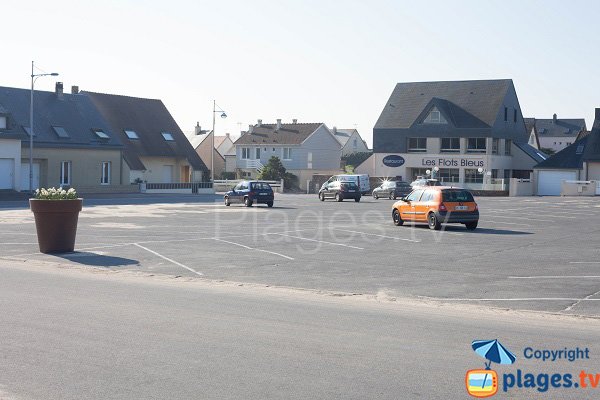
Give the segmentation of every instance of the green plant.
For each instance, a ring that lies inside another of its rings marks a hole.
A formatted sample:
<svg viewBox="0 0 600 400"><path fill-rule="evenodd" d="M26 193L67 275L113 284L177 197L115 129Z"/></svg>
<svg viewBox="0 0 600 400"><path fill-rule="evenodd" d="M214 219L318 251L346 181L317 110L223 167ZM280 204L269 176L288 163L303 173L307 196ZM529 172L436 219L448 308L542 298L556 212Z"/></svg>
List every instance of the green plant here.
<svg viewBox="0 0 600 400"><path fill-rule="evenodd" d="M286 169L283 165L280 159L276 156L272 156L268 161L266 165L264 165L259 175L258 174L258 179L265 180L278 180L283 179L286 173Z"/></svg>
<svg viewBox="0 0 600 400"><path fill-rule="evenodd" d="M40 200L68 200L77 199L78 197L76 190L72 188L65 190L61 188L56 188L52 187L47 189L46 188L36 189L34 198Z"/></svg>
<svg viewBox="0 0 600 400"><path fill-rule="evenodd" d="M344 161L346 165L346 169L347 171L349 167L353 173L355 167L359 165L371 156L372 152L355 152L357 153L353 153L342 156L342 161Z"/></svg>

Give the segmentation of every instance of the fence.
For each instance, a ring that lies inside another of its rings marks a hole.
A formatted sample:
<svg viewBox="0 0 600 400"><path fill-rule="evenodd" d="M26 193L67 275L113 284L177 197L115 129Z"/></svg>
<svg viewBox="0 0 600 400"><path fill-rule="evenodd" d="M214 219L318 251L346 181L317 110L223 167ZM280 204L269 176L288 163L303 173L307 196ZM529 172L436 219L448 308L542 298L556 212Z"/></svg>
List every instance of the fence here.
<svg viewBox="0 0 600 400"><path fill-rule="evenodd" d="M170 193L175 194L179 193L184 194L210 194L214 193L212 182L194 182L190 183L144 183L140 184L140 191L146 193Z"/></svg>

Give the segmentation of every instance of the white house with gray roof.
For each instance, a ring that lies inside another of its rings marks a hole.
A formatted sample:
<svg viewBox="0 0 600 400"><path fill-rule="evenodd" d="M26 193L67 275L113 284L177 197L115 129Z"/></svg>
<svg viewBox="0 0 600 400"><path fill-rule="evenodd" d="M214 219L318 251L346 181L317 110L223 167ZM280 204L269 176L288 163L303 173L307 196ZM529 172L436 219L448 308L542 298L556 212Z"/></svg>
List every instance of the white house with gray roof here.
<svg viewBox="0 0 600 400"><path fill-rule="evenodd" d="M338 141L340 143L342 156L344 156L355 153L359 153L370 152L366 144L360 135L357 129L339 129L335 126L331 129L334 136Z"/></svg>
<svg viewBox="0 0 600 400"><path fill-rule="evenodd" d="M339 174L341 161L341 145L327 126L323 123L298 123L296 119L289 123L283 123L279 118L276 123L264 123L260 119L256 124L249 127L248 131L243 133L234 143L236 151L236 170L241 178L255 178L272 156L277 156L282 162L287 171L299 177L299 184L302 189L306 189L306 181L311 179L314 174Z"/></svg>
<svg viewBox="0 0 600 400"><path fill-rule="evenodd" d="M551 149L555 152L558 152L575 142L580 133L586 131L586 124L584 118L567 119L559 118L555 113L551 119L526 118L525 120L528 127L533 125L534 131L538 138L540 149Z"/></svg>
<svg viewBox="0 0 600 400"><path fill-rule="evenodd" d="M355 169L359 172L378 177L394 177L410 181L419 176L431 175L445 182L458 183L465 187L481 188L484 183L494 185L497 181L501 185L510 178L529 178L535 164L545 159L545 155L527 143L528 138L520 106L512 79L493 80L398 83L385 105L373 131L374 154Z"/></svg>

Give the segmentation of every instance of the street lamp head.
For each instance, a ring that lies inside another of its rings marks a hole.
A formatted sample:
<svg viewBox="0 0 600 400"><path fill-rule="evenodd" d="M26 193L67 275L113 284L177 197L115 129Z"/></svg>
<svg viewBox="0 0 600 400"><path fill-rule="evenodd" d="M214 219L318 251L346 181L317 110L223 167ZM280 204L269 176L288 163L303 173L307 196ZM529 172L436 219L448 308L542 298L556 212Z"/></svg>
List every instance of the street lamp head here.
<svg viewBox="0 0 600 400"><path fill-rule="evenodd" d="M437 166L432 169L436 172L440 171L439 170L439 166L438 168Z"/></svg>
<svg viewBox="0 0 600 400"><path fill-rule="evenodd" d="M427 169L429 170L426 170L426 174L429 175L431 174L431 170Z"/></svg>
<svg viewBox="0 0 600 400"><path fill-rule="evenodd" d="M484 169L480 167L480 169L479 167L477 171L480 173L483 173Z"/></svg>
<svg viewBox="0 0 600 400"><path fill-rule="evenodd" d="M227 116L225 112L222 112L221 117L222 118L224 119L228 117Z"/></svg>
<svg viewBox="0 0 600 400"><path fill-rule="evenodd" d="M57 76L60 74L53 72L55 73L51 73L50 76Z"/></svg>

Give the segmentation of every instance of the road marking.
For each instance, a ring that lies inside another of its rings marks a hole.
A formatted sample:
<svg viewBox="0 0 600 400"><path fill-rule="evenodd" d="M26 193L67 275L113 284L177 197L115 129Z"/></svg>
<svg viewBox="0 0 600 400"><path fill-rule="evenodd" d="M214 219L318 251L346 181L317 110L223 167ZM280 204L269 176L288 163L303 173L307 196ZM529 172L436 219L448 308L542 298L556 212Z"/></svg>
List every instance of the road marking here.
<svg viewBox="0 0 600 400"><path fill-rule="evenodd" d="M578 305L582 302L585 301L600 300L600 299L593 299L591 298L599 294L600 294L600 290L596 292L591 294L583 298L578 300L573 304L565 308L563 311L569 311Z"/></svg>
<svg viewBox="0 0 600 400"><path fill-rule="evenodd" d="M406 241L418 243L422 241L419 240L402 238L396 237L377 234L362 232L350 230L336 228L332 228L336 230L347 232L360 234L379 237L383 238L387 238L389 239Z"/></svg>
<svg viewBox="0 0 600 400"><path fill-rule="evenodd" d="M574 298L550 297L546 298L440 298L424 296L417 296L420 298L428 300L441 301L457 301L461 302L476 301L483 301L487 302L496 301L554 301L578 301L576 302L585 301L600 301L600 298L597 299L587 298L582 299Z"/></svg>
<svg viewBox="0 0 600 400"><path fill-rule="evenodd" d="M514 223L510 222L494 221L489 220L485 220L481 222L485 222L490 223L504 224L515 225L531 227L531 225L529 224Z"/></svg>
<svg viewBox="0 0 600 400"><path fill-rule="evenodd" d="M169 258L160 254L160 253L154 251L137 243L132 244L147 251L155 255L183 268L200 276L203 276L203 273L197 271L187 266Z"/></svg>
<svg viewBox="0 0 600 400"><path fill-rule="evenodd" d="M575 279L579 278L579 279L583 278L588 279L600 279L600 275L587 275L583 276L571 275L560 276L556 275L557 276L510 276L507 278L512 279Z"/></svg>
<svg viewBox="0 0 600 400"><path fill-rule="evenodd" d="M572 264L600 264L600 261L573 261L569 263Z"/></svg>
<svg viewBox="0 0 600 400"><path fill-rule="evenodd" d="M349 245L348 245L341 243L337 243L324 241L315 239L311 239L302 237L279 233L274 233L274 234L302 240L309 241L332 245L346 247L351 248L359 250L363 250L365 249L360 247Z"/></svg>
<svg viewBox="0 0 600 400"><path fill-rule="evenodd" d="M239 243L229 241L222 239L217 238L213 238L214 240L223 242L227 243L241 247L251 250L254 250L263 252L279 256L285 258L289 260L294 260L294 258L279 253L266 250L257 248L253 248Z"/></svg>

